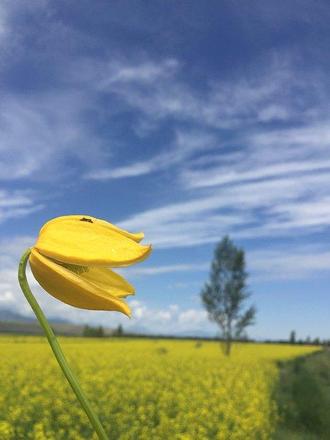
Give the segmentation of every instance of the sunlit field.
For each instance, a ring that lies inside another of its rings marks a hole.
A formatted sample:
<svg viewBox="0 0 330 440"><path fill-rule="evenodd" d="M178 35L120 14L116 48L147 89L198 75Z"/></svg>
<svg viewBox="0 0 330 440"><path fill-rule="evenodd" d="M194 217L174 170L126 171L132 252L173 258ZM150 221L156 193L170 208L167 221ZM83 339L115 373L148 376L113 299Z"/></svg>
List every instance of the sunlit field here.
<svg viewBox="0 0 330 440"><path fill-rule="evenodd" d="M313 347L277 345L244 344L236 345L230 358L225 358L218 344L211 342L129 339L124 338L100 340L61 338L64 350L83 387L100 417L110 439L232 439L269 439L277 423L277 409L273 394L278 378L277 362L315 351ZM47 344L41 337L0 337L0 440L23 439L57 439L95 439L88 421L57 365Z"/></svg>

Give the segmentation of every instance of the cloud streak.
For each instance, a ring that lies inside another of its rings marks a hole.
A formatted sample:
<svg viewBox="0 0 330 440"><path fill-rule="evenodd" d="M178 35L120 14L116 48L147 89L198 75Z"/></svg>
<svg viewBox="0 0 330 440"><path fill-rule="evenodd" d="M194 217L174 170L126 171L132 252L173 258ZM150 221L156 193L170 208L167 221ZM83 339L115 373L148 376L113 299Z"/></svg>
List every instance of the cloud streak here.
<svg viewBox="0 0 330 440"><path fill-rule="evenodd" d="M204 193L198 197L192 196L189 200L163 206L145 211L135 215L121 222L122 227L134 230L143 228L151 241L157 247L162 248L188 246L216 242L226 233L232 234L236 237L253 238L265 236L286 236L300 228L300 233L308 234L315 230L323 230L329 227L328 209L326 204L329 191L329 173L324 173L274 179L257 182L240 183Z"/></svg>
<svg viewBox="0 0 330 440"><path fill-rule="evenodd" d="M42 180L57 179L73 172L66 167L61 167L71 155L82 164L92 165L94 160L101 156L99 144L82 123L81 116L83 110L87 104L82 96L68 93L64 94L57 93L35 96L30 99L13 96L3 96L0 105L0 123L2 128L0 135L0 180L18 180L23 179ZM89 153L91 143L93 147L93 157Z"/></svg>
<svg viewBox="0 0 330 440"><path fill-rule="evenodd" d="M285 121L309 116L316 102L309 103L310 107L302 108L297 96L306 93L305 85L297 75L297 71L293 73L290 65L287 61L279 61L274 57L271 68L259 69L258 76L254 72L243 78L238 77L227 81L214 81L206 84L206 90L202 95L182 81L179 74L184 72L184 67L175 60L166 60L161 63L162 68L156 63L147 62L139 64L112 63L111 68L105 66L101 69L103 80L99 78L97 83L103 92L113 93L129 106L141 112L147 117L160 122L164 119L174 118L178 121L189 121L195 124L207 126L219 129L232 129L257 123L266 124L272 121ZM290 93L282 93L288 81L291 85Z"/></svg>
<svg viewBox="0 0 330 440"><path fill-rule="evenodd" d="M23 217L43 209L44 205L39 203L35 203L36 194L30 191L20 190L13 191L5 190L0 190L0 223L10 219L18 218Z"/></svg>
<svg viewBox="0 0 330 440"><path fill-rule="evenodd" d="M330 253L325 246L301 245L294 247L280 247L278 246L272 249L263 249L248 251L246 253L247 268L253 283L257 282L310 279L328 275L330 271ZM199 272L207 274L210 269L211 261L202 261L198 263L182 263L169 265L149 266L138 268L133 268L128 271L131 276L140 277L158 276L168 274L184 273L189 272L194 273Z"/></svg>
<svg viewBox="0 0 330 440"><path fill-rule="evenodd" d="M185 132L177 130L173 141L164 152L162 152L147 160L130 164L130 165L114 168L97 169L86 174L86 179L99 180L106 180L140 176L161 170L166 170L175 165L180 165L195 154L201 151L206 151L214 149L218 145L216 141L216 137L209 133L203 132L202 130Z"/></svg>

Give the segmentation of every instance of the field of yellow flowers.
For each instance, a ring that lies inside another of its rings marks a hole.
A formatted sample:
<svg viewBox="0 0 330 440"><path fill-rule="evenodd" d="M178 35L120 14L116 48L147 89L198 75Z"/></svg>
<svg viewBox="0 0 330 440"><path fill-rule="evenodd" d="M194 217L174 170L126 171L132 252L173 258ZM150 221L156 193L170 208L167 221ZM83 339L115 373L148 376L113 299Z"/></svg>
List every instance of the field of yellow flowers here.
<svg viewBox="0 0 330 440"><path fill-rule="evenodd" d="M60 338L63 348L73 369L78 375L80 381L111 439L130 440L171 439L175 440L202 439L269 439L277 421L277 407L272 395L278 379L276 361L289 359L316 350L310 347L251 344L236 344L231 358L225 358L218 344L214 342L181 341L115 338L107 339L96 339ZM37 337L0 337L0 440L7 440L63 440L94 439L89 423L62 374L45 340Z"/></svg>

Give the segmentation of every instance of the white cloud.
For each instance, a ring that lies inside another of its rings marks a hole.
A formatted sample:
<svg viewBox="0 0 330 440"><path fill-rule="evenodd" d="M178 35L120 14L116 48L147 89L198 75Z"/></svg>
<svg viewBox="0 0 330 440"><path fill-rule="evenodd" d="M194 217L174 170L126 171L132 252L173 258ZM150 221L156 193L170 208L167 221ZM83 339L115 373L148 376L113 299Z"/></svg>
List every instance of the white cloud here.
<svg viewBox="0 0 330 440"><path fill-rule="evenodd" d="M236 142L245 146L233 155L230 143L224 148L222 154L210 155L208 163L200 163L196 161L191 161L181 174L181 181L187 188L198 188L222 185L232 183L253 180L257 180L281 176L285 177L300 173L315 172L330 169L330 130L328 121L305 124L298 128L262 130L258 130L254 133L239 135Z"/></svg>
<svg viewBox="0 0 330 440"><path fill-rule="evenodd" d="M12 191L4 190L0 190L0 223L10 219L24 217L39 210L43 208L43 205L35 202L36 194L30 191L20 190Z"/></svg>
<svg viewBox="0 0 330 440"><path fill-rule="evenodd" d="M5 308L9 306L13 303L14 303L14 298L13 293L9 290L4 290L0 296L0 306L4 306L2 307ZM3 285L0 284L1 288L3 288Z"/></svg>
<svg viewBox="0 0 330 440"><path fill-rule="evenodd" d="M244 77L235 77L225 81L216 81L204 84L205 88L203 93L190 87L181 79L181 75L185 70L185 66L179 64L177 60L150 61L114 62L108 65L104 63L96 69L88 68L89 62L85 62L84 67L88 81L92 78L99 89L117 96L130 107L143 113L145 118L160 122L164 119L171 118L182 122L189 121L195 124L225 129L240 127L252 124L287 121L297 117L306 119L315 106L315 102L306 104L306 108L301 108L301 100L297 97L306 93L306 85L302 76L293 71L288 61L289 57L282 58L280 62L276 56L262 66L258 66L257 75L254 70ZM291 86L292 93L282 93L289 82ZM309 86L309 95L315 90Z"/></svg>
<svg viewBox="0 0 330 440"><path fill-rule="evenodd" d="M275 56L272 61L259 66L258 72L251 72L243 77L235 77L225 81L206 82L203 92L192 88L181 79L185 71L185 66L173 59L157 61L148 60L120 61L104 62L91 66L88 60L83 61L82 69L85 73L84 85L96 84L92 91L105 96L115 96L118 100L118 112L129 109L133 111L138 119L134 126L138 133L142 126L156 130L166 119L180 126L189 124L189 128L180 129L183 136L177 131L176 139L166 147L166 152L158 154L148 159L118 166L105 167L87 172L86 177L97 180L114 179L144 175L157 170L167 169L174 165L182 165L198 151L206 153L208 149L228 147L248 142L253 144L255 154L250 154L256 157L265 156L263 151L267 146L268 152L275 145L281 151L286 150L278 145L284 142L286 146L292 141L290 152L298 151L294 147L298 137L308 145L312 140L315 146L315 129L282 130L281 138L275 140L279 134L272 131L269 122L284 122L305 123L317 120L326 106L325 100L319 100L319 91L316 86L310 87L309 82L292 68L287 60L279 61ZM329 131L326 124L319 128L319 138L323 144L328 141ZM291 86L292 93L282 93L288 82ZM196 176L188 171L184 178L189 181ZM214 184L218 181L210 176L210 184ZM251 135L251 127L257 127L257 131ZM302 97L306 95L308 97L302 105ZM146 134L142 128L142 137ZM250 134L246 137L247 129Z"/></svg>
<svg viewBox="0 0 330 440"><path fill-rule="evenodd" d="M270 147L279 148L281 153L285 154L285 158L292 158L296 156L296 153L299 157L302 154L306 156L306 147L310 149L313 148L312 153L315 147L317 151L324 152L329 151L330 137L329 121L326 119L324 120L320 113L319 120L307 121L303 126L285 129L270 130L258 132L251 136L250 141L251 144L263 149ZM278 150L273 152L278 155Z"/></svg>
<svg viewBox="0 0 330 440"><path fill-rule="evenodd" d="M224 166L217 167L202 171L188 171L183 174L183 181L191 188L217 186L225 184L253 180L257 180L279 176L286 176L289 174L304 172L316 172L326 170L330 170L330 159L326 160L317 160L297 162L283 162L260 166L258 168L252 169L245 165L244 167L239 167L229 170Z"/></svg>
<svg viewBox="0 0 330 440"><path fill-rule="evenodd" d="M185 328L188 326L191 328L191 324L193 323L193 328L191 329L201 327L207 322L207 314L204 310L192 309L188 309L183 311L178 315L178 323Z"/></svg>
<svg viewBox="0 0 330 440"><path fill-rule="evenodd" d="M157 275L162 274L179 272L200 271L204 271L209 266L204 263L198 263L190 264L192 263L182 264L164 265L160 266L138 267L130 268L128 273L131 275L142 275L140 276L148 275L146 276L153 275Z"/></svg>
<svg viewBox="0 0 330 440"><path fill-rule="evenodd" d="M208 320L206 311L201 308L184 308L175 304L171 304L167 306L155 308L148 307L145 303L138 301L132 301L131 303L133 314L133 319L124 327L128 330L141 329L156 334L194 334L192 335L205 334L214 335L216 332L216 328Z"/></svg>
<svg viewBox="0 0 330 440"><path fill-rule="evenodd" d="M199 196L189 195L186 201L179 202L144 211L121 222L121 226L127 229L136 230L143 229L148 240L154 244L155 248L190 246L199 244L217 242L224 234L229 233L237 237L251 237L285 235L297 230L297 225L305 235L317 227L324 229L329 227L329 219L322 204L325 200L330 189L329 173L316 174L274 179L256 182L239 183L228 187L213 189L206 193L204 192ZM299 213L294 210L298 208L303 203L305 215L298 218Z"/></svg>
<svg viewBox="0 0 330 440"><path fill-rule="evenodd" d="M102 70L102 80L98 83L97 87L101 89L109 89L113 85L117 86L119 83L124 84L149 84L166 79L171 78L175 75L179 67L178 61L174 59L166 59L157 63L150 60L143 61L138 63L130 64L117 61L113 61L104 66Z"/></svg>
<svg viewBox="0 0 330 440"><path fill-rule="evenodd" d="M127 177L134 177L142 175L148 174L153 171L156 167L153 166L153 162L151 159L150 161L133 163L134 164L126 166L115 168L105 168L91 171L86 174L86 178L94 180L100 180L117 179Z"/></svg>
<svg viewBox="0 0 330 440"><path fill-rule="evenodd" d="M254 275L254 279L263 281L276 280L301 279L316 278L330 273L330 253L325 247L309 245L310 246L300 246L293 248L289 248L285 247L266 250L253 251L247 255L250 268Z"/></svg>
<svg viewBox="0 0 330 440"><path fill-rule="evenodd" d="M61 58L54 54L54 42L58 45L72 40L68 38L67 27L54 17L54 9L48 0L38 0L23 3L18 1L5 0L0 3L0 70L1 78L0 125L0 179L9 181L18 180L45 180L60 179L73 173L72 167L67 164L73 160L88 167L96 166L100 157L104 158L106 154L101 153L101 140L85 120L85 112L96 108L92 95L76 88L76 83L68 81L65 56ZM43 70L49 61L50 53L56 61L51 72L51 77ZM29 26L32 17L40 27ZM25 74L35 79L28 79L25 84ZM46 77L52 83L47 88ZM25 85L23 90L20 85L21 78ZM75 63L72 57L69 62ZM25 73L24 61L27 65ZM93 155L89 154L92 149Z"/></svg>
<svg viewBox="0 0 330 440"><path fill-rule="evenodd" d="M0 122L1 126L0 139L0 179L9 180L27 178L46 180L52 178L59 178L71 171L65 166L63 171L60 164L64 164L68 157L73 156L82 164L93 165L93 161L101 157L100 143L88 131L80 118L81 113L87 105L83 97L78 95L67 93L61 95L60 93L35 96L30 99L14 96L3 96L0 105ZM89 154L92 144L93 155Z"/></svg>
<svg viewBox="0 0 330 440"><path fill-rule="evenodd" d="M94 180L103 180L124 178L145 175L155 171L168 169L174 165L179 165L197 152L201 151L205 152L218 146L215 136L202 130L196 131L192 130L188 132L177 130L175 137L171 144L167 147L166 151L158 154L147 160L138 162L134 162L130 165L112 168L99 169L88 172L85 177Z"/></svg>
<svg viewBox="0 0 330 440"><path fill-rule="evenodd" d="M188 156L179 170L179 181L183 186L180 194L182 201L157 207L134 215L124 220L122 226L129 229L144 229L151 241L158 247L167 247L188 246L218 241L223 234L229 233L242 238L254 238L264 236L284 236L294 232L307 234L316 230L324 230L330 226L330 220L327 207L330 188L330 133L328 121L313 121L306 125L294 128L278 129L254 129L250 134L242 133L228 141L222 143L222 152L201 149L198 157ZM234 143L245 147L232 149Z"/></svg>

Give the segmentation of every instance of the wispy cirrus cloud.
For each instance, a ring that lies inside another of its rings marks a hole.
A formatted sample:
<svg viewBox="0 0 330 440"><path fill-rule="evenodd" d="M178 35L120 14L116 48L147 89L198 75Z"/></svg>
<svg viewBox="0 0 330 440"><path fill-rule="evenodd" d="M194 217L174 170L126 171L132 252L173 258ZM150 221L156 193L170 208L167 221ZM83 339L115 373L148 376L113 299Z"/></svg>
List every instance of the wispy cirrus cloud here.
<svg viewBox="0 0 330 440"><path fill-rule="evenodd" d="M209 268L209 263L204 262L200 263L195 263L177 264L156 266L136 267L129 269L129 274L135 276L144 276L165 274L170 273L183 272L200 271L204 271ZM124 270L121 271L124 272Z"/></svg>
<svg viewBox="0 0 330 440"><path fill-rule="evenodd" d="M203 132L202 130L198 131L191 130L187 132L177 130L174 138L171 144L166 149L166 151L160 153L147 160L133 163L127 166L104 168L88 172L85 176L87 179L98 180L106 180L140 176L148 174L160 170L167 170L170 166L180 165L186 160L192 156L197 152L203 151L204 152L213 149L218 145L217 138L211 133Z"/></svg>
<svg viewBox="0 0 330 440"><path fill-rule="evenodd" d="M328 276L330 269L330 251L324 246L298 246L294 248L290 247L276 249L255 251L251 252L248 256L253 276L256 281L307 279L319 278L321 276Z"/></svg>
<svg viewBox="0 0 330 440"><path fill-rule="evenodd" d="M37 197L36 194L30 191L22 190L0 190L0 223L9 219L17 218L26 216L42 209L44 204L34 202Z"/></svg>
<svg viewBox="0 0 330 440"><path fill-rule="evenodd" d="M118 84L132 84L141 85L145 84L148 86L166 80L171 80L177 73L180 67L178 60L171 58L170 58L157 62L150 60L141 60L137 63L131 63L117 60L106 63L107 64L102 63L102 70L100 73L100 82L97 83L97 87L102 90L112 89L112 86L118 87ZM119 93L121 92L117 89Z"/></svg>
<svg viewBox="0 0 330 440"><path fill-rule="evenodd" d="M122 61L96 69L98 77L97 84L100 93L118 98L122 111L129 108L136 116L134 128L139 132L140 122L154 131L167 122L186 128L176 129L172 143L165 147L166 152L155 155L146 160L133 162L120 166L111 166L90 171L85 177L96 180L107 180L146 175L158 170L165 170L171 167L182 167L178 172L181 182L188 187L200 187L213 186L241 179L264 178L304 171L328 168L326 149L329 144L328 122L322 118L328 105L323 95L325 84L321 81L311 85L310 78L295 70L286 57L282 62L275 56L269 66L260 65L258 71L249 72L243 77L232 78L225 81L207 81L202 92L191 87L183 81L185 66L171 59L158 63L147 61L134 64ZM203 160L214 165L219 161L219 166L208 167L202 166L202 171L198 170L197 161L202 165ZM208 152L213 149L222 152L217 156ZM319 158L317 153L322 150L325 157ZM178 133L185 133L182 141L178 137ZM311 157L310 148L314 150Z"/></svg>
<svg viewBox="0 0 330 440"><path fill-rule="evenodd" d="M221 94L221 87L209 97L206 90L205 102L200 103L201 120L197 123L192 111L189 129L181 127L182 118L176 114L176 108L159 118L156 114L149 117L159 121L172 116L180 127L173 130L173 139L164 149L148 159L119 166L93 167L91 158L107 163L111 152L105 152L103 142L82 125L82 109L88 109L98 94L120 95L123 104L137 109L120 94L128 86L138 90L150 85L151 97L160 84L170 91L173 83L189 92L189 96L195 99L195 92L179 81L180 66L171 59L160 66L149 61L135 67L130 64L114 64L106 83L91 89L95 95L75 94L48 99L39 96L37 101L16 101L8 98L2 108L3 136L0 142L4 166L0 171L2 179L41 177L44 170L47 179L59 170L68 157L73 156L89 169L84 177L94 180L119 179L144 175L171 168L177 183L177 201L132 215L121 223L130 229L143 227L158 247L189 246L215 242L224 232L247 238L284 235L298 228L306 233L328 226L328 218L324 213L318 217L318 211L299 219L293 208L302 200L313 210L324 200L329 189L327 172L330 168L329 143L330 136L326 121L315 120L303 127L301 123L310 111L310 100L302 110L288 115L288 121L300 116L300 123L290 128L268 126L269 120L256 113L259 108L266 110L262 100L274 102L273 94L282 89L282 78L287 78L287 70L273 73L275 80L270 86L263 75L257 79L232 84L231 94ZM203 116L203 110L217 94L229 102L226 106L217 105L224 118L232 121L226 128L210 124ZM234 101L241 97L244 108L256 107L247 119ZM241 121L239 133L234 130L237 121ZM87 154L93 142L93 155ZM147 115L146 110L138 107L141 114ZM18 163L12 160L13 155L20 158ZM21 148L28 143L29 149Z"/></svg>
<svg viewBox="0 0 330 440"><path fill-rule="evenodd" d="M191 188L198 188L223 185L224 184L247 181L259 180L273 178L279 176L285 176L296 173L325 171L330 169L330 160L314 160L312 161L295 161L283 163L283 162L260 166L258 168L252 169L247 166L242 169L237 168L237 169L228 170L225 166L214 167L205 171L187 171L183 173L182 180Z"/></svg>
<svg viewBox="0 0 330 440"><path fill-rule="evenodd" d="M231 234L238 238L255 238L265 236L286 236L293 232L307 234L317 230L323 230L329 226L328 210L323 207L329 193L329 174L325 172L316 174L294 176L265 180L257 182L243 182L223 187L213 188L199 195L191 194L187 200L147 210L124 220L121 224L125 229L144 229L156 247L162 248L188 246L216 242L226 233ZM299 211L304 206L304 216L300 215Z"/></svg>
<svg viewBox="0 0 330 440"><path fill-rule="evenodd" d="M262 124L292 120L296 118L307 120L313 116L315 109L326 105L326 99L320 100L319 91L320 85L311 85L305 77L291 66L288 56L280 59L275 55L271 62L260 64L257 69L247 73L244 77L238 76L228 80L208 81L204 84L203 92L192 87L182 80L185 73L185 67L176 60L170 59L161 62L143 61L131 63L122 61L116 61L108 64L104 63L95 70L88 68L88 63L84 65L87 72L92 72L87 76L89 83L92 77L102 93L110 93L119 97L122 103L140 112L146 117L160 122L164 119L168 119L212 127L219 129L232 129L245 126L250 126L256 123ZM302 105L301 95L308 97Z"/></svg>
<svg viewBox="0 0 330 440"><path fill-rule="evenodd" d="M21 179L44 180L60 178L73 172L65 164L69 157L73 157L82 164L90 164L102 156L99 139L93 135L83 123L82 115L87 105L84 97L79 94L63 93L49 94L36 94L31 98L24 98L12 95L4 95L0 105L0 122L1 126L0 139L0 180L17 180ZM88 154L93 144L93 155Z"/></svg>

